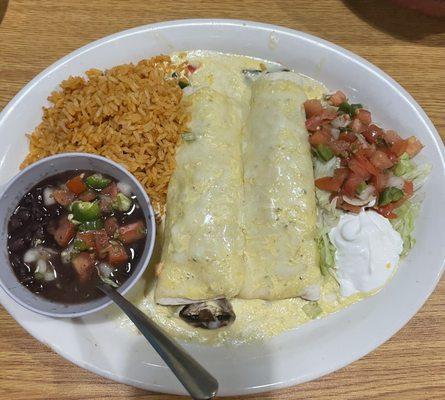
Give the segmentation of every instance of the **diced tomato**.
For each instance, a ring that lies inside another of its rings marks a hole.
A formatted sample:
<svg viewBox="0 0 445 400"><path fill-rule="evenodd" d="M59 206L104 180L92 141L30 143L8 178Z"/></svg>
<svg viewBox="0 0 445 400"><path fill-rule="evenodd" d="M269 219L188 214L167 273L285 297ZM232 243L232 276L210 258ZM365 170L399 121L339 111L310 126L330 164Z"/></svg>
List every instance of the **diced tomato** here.
<svg viewBox="0 0 445 400"><path fill-rule="evenodd" d="M82 201L89 202L95 200L97 196L97 192L89 189L85 191L78 196L78 199Z"/></svg>
<svg viewBox="0 0 445 400"><path fill-rule="evenodd" d="M192 65L188 64L187 67L188 70L190 74L193 74L198 68Z"/></svg>
<svg viewBox="0 0 445 400"><path fill-rule="evenodd" d="M407 139L408 144L406 150L406 151L411 159L412 158L419 153L424 146L423 145L415 136L412 136Z"/></svg>
<svg viewBox="0 0 445 400"><path fill-rule="evenodd" d="M341 140L351 143L355 142L357 139L355 133L351 132L341 132L338 139Z"/></svg>
<svg viewBox="0 0 445 400"><path fill-rule="evenodd" d="M370 124L362 133L366 139L369 143L376 143L378 137L383 137L383 130L375 124Z"/></svg>
<svg viewBox="0 0 445 400"><path fill-rule="evenodd" d="M317 115L321 115L322 111L323 111L323 107L320 100L316 99L312 99L305 101L304 106L304 107L306 115L306 118L310 118L313 116Z"/></svg>
<svg viewBox="0 0 445 400"><path fill-rule="evenodd" d="M361 122L358 118L354 118L351 127L352 131L358 133L362 132L364 129L364 128Z"/></svg>
<svg viewBox="0 0 445 400"><path fill-rule="evenodd" d="M128 260L128 256L125 249L123 245L119 244L113 244L110 248L109 252L108 253L108 261L111 266L116 266L121 265L127 261Z"/></svg>
<svg viewBox="0 0 445 400"><path fill-rule="evenodd" d="M94 233L95 247L97 254L99 258L105 258L110 250L111 247L108 235L105 229L102 229L95 232Z"/></svg>
<svg viewBox="0 0 445 400"><path fill-rule="evenodd" d="M62 247L66 247L73 238L75 234L75 225L70 221L69 221L67 217L62 217L59 221L58 226L54 233L54 238L58 245Z"/></svg>
<svg viewBox="0 0 445 400"><path fill-rule="evenodd" d="M371 153L371 157L376 152L372 151L374 152L366 151L369 149L363 149L365 150L360 150L356 155L355 157L366 170L372 175L377 175L379 174L379 170L372 163L367 157L366 154Z"/></svg>
<svg viewBox="0 0 445 400"><path fill-rule="evenodd" d="M345 152L347 152L350 148L350 143L346 141L342 140L337 140L330 143L329 142L329 146L334 153L336 155L340 155Z"/></svg>
<svg viewBox="0 0 445 400"><path fill-rule="evenodd" d="M387 154L379 150L376 150L370 159L371 163L378 169L381 171L389 168L393 166L393 164Z"/></svg>
<svg viewBox="0 0 445 400"><path fill-rule="evenodd" d="M374 209L380 214L386 218L390 219L394 219L397 218L397 214L396 214L393 212L395 208L395 203L391 203L385 206L377 207Z"/></svg>
<svg viewBox="0 0 445 400"><path fill-rule="evenodd" d="M389 178L387 174L383 173L381 173L371 178L371 182L376 189L377 192L379 193L383 191L383 189L387 187L388 181Z"/></svg>
<svg viewBox="0 0 445 400"><path fill-rule="evenodd" d="M350 197L354 197L356 194L357 189L360 183L364 181L363 177L355 173L351 173L346 180L343 186L342 190L346 195Z"/></svg>
<svg viewBox="0 0 445 400"><path fill-rule="evenodd" d="M406 140L400 140L392 144L390 148L393 153L397 156L401 156L402 154L406 152L408 145L408 141Z"/></svg>
<svg viewBox="0 0 445 400"><path fill-rule="evenodd" d="M338 191L341 187L341 182L332 177L321 177L323 178L316 179L315 182L315 186L321 190L334 192Z"/></svg>
<svg viewBox="0 0 445 400"><path fill-rule="evenodd" d="M326 130L319 130L310 135L309 137L309 141L311 145L316 146L320 144L326 144L330 142L331 138L331 137L330 133Z"/></svg>
<svg viewBox="0 0 445 400"><path fill-rule="evenodd" d="M349 160L348 165L351 170L352 171L357 175L361 177L361 181L369 179L370 175L370 174L366 168L358 159L354 158L353 158Z"/></svg>
<svg viewBox="0 0 445 400"><path fill-rule="evenodd" d="M102 188L101 194L110 196L113 200L115 199L118 193L118 189L116 184L117 183L113 182L108 185L108 186L103 189Z"/></svg>
<svg viewBox="0 0 445 400"><path fill-rule="evenodd" d="M386 142L392 145L398 142L403 140L398 134L396 131L392 130L388 130L384 132L384 138Z"/></svg>
<svg viewBox="0 0 445 400"><path fill-rule="evenodd" d="M113 237L115 233L118 229L119 227L117 219L114 217L110 217L106 219L104 223L104 227L107 233L110 237Z"/></svg>
<svg viewBox="0 0 445 400"><path fill-rule="evenodd" d="M350 173L348 168L338 168L334 170L334 178L339 181L341 185L343 184L349 175L349 173Z"/></svg>
<svg viewBox="0 0 445 400"><path fill-rule="evenodd" d="M68 190L62 189L57 189L53 191L53 196L56 202L64 207L68 207L76 198L76 195L72 192Z"/></svg>
<svg viewBox="0 0 445 400"><path fill-rule="evenodd" d="M145 237L146 231L144 224L141 220L136 222L119 227L119 239L125 244L129 244L141 239Z"/></svg>
<svg viewBox="0 0 445 400"><path fill-rule="evenodd" d="M92 231L88 231L84 232L78 232L76 236L76 239L81 240L85 243L86 246L92 249L95 249L95 241L94 232Z"/></svg>
<svg viewBox="0 0 445 400"><path fill-rule="evenodd" d="M84 284L90 280L93 274L95 262L96 262L94 254L86 252L82 252L73 257L71 262L81 284Z"/></svg>
<svg viewBox="0 0 445 400"><path fill-rule="evenodd" d="M84 192L87 188L86 184L83 181L82 176L78 175L67 181L66 184L67 188L72 192L76 194L80 194Z"/></svg>
<svg viewBox="0 0 445 400"><path fill-rule="evenodd" d="M399 157L393 152L391 148L383 147L381 147L380 150L387 155L387 156L393 165L397 163L399 161Z"/></svg>
<svg viewBox="0 0 445 400"><path fill-rule="evenodd" d="M412 196L414 191L413 182L411 181L405 181L404 185L403 190L406 196L408 197Z"/></svg>
<svg viewBox="0 0 445 400"><path fill-rule="evenodd" d="M347 99L346 95L342 92L343 91L338 90L330 96L329 101L332 105L337 107L338 106L342 103L346 101Z"/></svg>
<svg viewBox="0 0 445 400"><path fill-rule="evenodd" d="M371 114L368 110L363 109L359 109L358 114L357 113L358 118L362 124L367 125L371 124L372 121Z"/></svg>
<svg viewBox="0 0 445 400"><path fill-rule="evenodd" d="M306 120L305 123L307 130L311 132L315 132L323 123L323 122L330 121L336 118L337 114L328 110L324 109L320 115L314 115Z"/></svg>

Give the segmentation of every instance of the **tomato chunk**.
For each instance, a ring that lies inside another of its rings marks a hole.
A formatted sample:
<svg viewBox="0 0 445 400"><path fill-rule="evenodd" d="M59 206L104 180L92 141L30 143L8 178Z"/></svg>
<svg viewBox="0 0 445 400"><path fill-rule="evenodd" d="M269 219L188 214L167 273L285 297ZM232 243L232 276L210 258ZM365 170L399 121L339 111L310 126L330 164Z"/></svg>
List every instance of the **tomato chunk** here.
<svg viewBox="0 0 445 400"><path fill-rule="evenodd" d="M90 280L93 274L94 270L95 262L96 262L94 254L86 252L82 252L72 258L72 265L76 273L81 284L84 284Z"/></svg>
<svg viewBox="0 0 445 400"><path fill-rule="evenodd" d="M351 145L348 141L342 140L337 140L330 143L329 142L329 146L336 156L343 154L349 150L351 146Z"/></svg>
<svg viewBox="0 0 445 400"><path fill-rule="evenodd" d="M101 194L110 196L113 200L115 199L118 193L118 189L116 183L112 182L112 183L103 189L102 188Z"/></svg>
<svg viewBox="0 0 445 400"><path fill-rule="evenodd" d="M351 128L353 132L358 133L362 132L364 129L362 122L358 119L360 118L354 118L352 123Z"/></svg>
<svg viewBox="0 0 445 400"><path fill-rule="evenodd" d="M376 150L370 159L371 163L378 169L382 171L383 170L387 169L393 166L393 164L387 154L379 150Z"/></svg>
<svg viewBox="0 0 445 400"><path fill-rule="evenodd" d="M383 189L387 187L388 180L389 178L387 174L383 173L381 173L371 178L371 182L376 189L377 192L379 193L383 191Z"/></svg>
<svg viewBox="0 0 445 400"><path fill-rule="evenodd" d="M386 130L384 134L384 138L386 142L392 145L398 142L403 140L398 134L396 131L392 130Z"/></svg>
<svg viewBox="0 0 445 400"><path fill-rule="evenodd" d="M106 257L111 248L111 246L108 235L105 229L102 229L95 232L94 233L95 247L98 257L102 259Z"/></svg>
<svg viewBox="0 0 445 400"><path fill-rule="evenodd" d="M342 92L343 91L338 90L330 96L329 101L332 105L337 107L338 106L342 103L346 101L347 99L346 95Z"/></svg>
<svg viewBox="0 0 445 400"><path fill-rule="evenodd" d="M363 132L363 134L366 139L369 143L376 143L378 138L382 138L383 136L383 130L375 124L370 124Z"/></svg>
<svg viewBox="0 0 445 400"><path fill-rule="evenodd" d="M407 139L407 146L406 151L408 154L410 158L412 158L419 153L424 146L423 145L415 136L412 136Z"/></svg>
<svg viewBox="0 0 445 400"><path fill-rule="evenodd" d="M408 197L412 196L414 191L413 182L411 181L405 181L403 190L406 196Z"/></svg>
<svg viewBox="0 0 445 400"><path fill-rule="evenodd" d="M129 244L141 239L145 237L146 231L143 221L138 221L133 223L126 225L120 227L118 231L119 233L119 239L125 244Z"/></svg>
<svg viewBox="0 0 445 400"><path fill-rule="evenodd" d="M397 214L394 213L395 205L395 203L391 203L385 206L377 207L374 209L380 214L386 218L390 219L394 219L397 218Z"/></svg>
<svg viewBox="0 0 445 400"><path fill-rule="evenodd" d="M108 253L108 260L109 264L113 266L117 266L121 265L127 261L128 260L128 256L126 252L124 247L120 244L113 244L110 248L109 252Z"/></svg>
<svg viewBox="0 0 445 400"><path fill-rule="evenodd" d="M369 179L371 174L368 171L364 165L356 158L352 158L348 163L349 168L357 175L361 177L363 182L363 180L365 180Z"/></svg>
<svg viewBox="0 0 445 400"><path fill-rule="evenodd" d="M56 202L64 207L68 207L76 198L76 195L72 192L68 190L62 189L57 189L53 191L53 196Z"/></svg>
<svg viewBox="0 0 445 400"><path fill-rule="evenodd" d="M87 188L86 184L83 181L82 176L78 175L67 181L66 184L67 188L72 192L76 194L80 194L84 192Z"/></svg>
<svg viewBox="0 0 445 400"><path fill-rule="evenodd" d="M59 221L58 226L54 233L54 238L58 245L62 247L66 247L73 238L75 234L75 225L70 221L69 221L67 217L62 217Z"/></svg>
<svg viewBox="0 0 445 400"><path fill-rule="evenodd" d="M119 227L117 219L114 217L110 217L105 220L104 227L107 233L110 237L113 237Z"/></svg>
<svg viewBox="0 0 445 400"><path fill-rule="evenodd" d="M80 194L78 197L78 199L82 201L89 202L95 200L97 197L97 192L89 189Z"/></svg>
<svg viewBox="0 0 445 400"><path fill-rule="evenodd" d="M408 145L408 141L406 140L400 140L392 144L390 148L393 153L398 156L400 156L404 153L406 152Z"/></svg>
<svg viewBox="0 0 445 400"><path fill-rule="evenodd" d="M367 125L371 124L372 121L371 114L368 110L363 109L359 109L357 116L361 123Z"/></svg>
<svg viewBox="0 0 445 400"><path fill-rule="evenodd" d="M339 190L341 186L341 182L332 177L324 177L315 180L315 186L321 190L335 192Z"/></svg>
<svg viewBox="0 0 445 400"><path fill-rule="evenodd" d="M319 115L322 113L323 109L322 105L320 100L316 99L312 99L305 101L304 106L304 107L306 115L306 118L310 118L313 116Z"/></svg>
<svg viewBox="0 0 445 400"><path fill-rule="evenodd" d="M325 130L319 130L309 136L309 141L311 145L316 146L320 144L328 144L331 139L330 133L329 133Z"/></svg>
<svg viewBox="0 0 445 400"><path fill-rule="evenodd" d="M83 241L87 247L91 249L95 249L95 243L94 232L92 231L86 231L84 232L78 232L76 235L76 239Z"/></svg>
<svg viewBox="0 0 445 400"><path fill-rule="evenodd" d="M350 197L354 197L356 194L357 189L360 183L364 181L363 177L355 173L353 173L349 175L349 176L346 180L343 186L342 190L346 195Z"/></svg>

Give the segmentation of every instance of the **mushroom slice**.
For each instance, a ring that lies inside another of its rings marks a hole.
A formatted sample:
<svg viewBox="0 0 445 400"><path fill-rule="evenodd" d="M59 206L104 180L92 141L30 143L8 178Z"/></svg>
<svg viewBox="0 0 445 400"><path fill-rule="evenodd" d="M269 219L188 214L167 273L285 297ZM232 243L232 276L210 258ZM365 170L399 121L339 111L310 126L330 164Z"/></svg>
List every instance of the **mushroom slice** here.
<svg viewBox="0 0 445 400"><path fill-rule="evenodd" d="M190 304L182 308L179 315L184 321L193 326L208 329L216 329L230 325L234 321L236 317L232 307L229 301L225 299L219 299L215 300L211 300L199 303Z"/></svg>

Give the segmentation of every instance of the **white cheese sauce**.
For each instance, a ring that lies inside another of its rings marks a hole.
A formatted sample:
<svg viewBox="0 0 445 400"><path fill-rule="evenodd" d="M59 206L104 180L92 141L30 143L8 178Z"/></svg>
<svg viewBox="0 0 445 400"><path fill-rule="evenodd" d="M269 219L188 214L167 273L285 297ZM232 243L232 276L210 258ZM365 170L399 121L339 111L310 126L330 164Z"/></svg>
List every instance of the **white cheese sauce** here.
<svg viewBox="0 0 445 400"><path fill-rule="evenodd" d="M341 295L347 297L359 292L370 292L382 287L393 274L398 264L400 255L403 249L403 242L399 233L395 231L388 219L373 211L363 211L358 214L343 214L337 226L330 230L329 237L336 250L335 259Z"/></svg>

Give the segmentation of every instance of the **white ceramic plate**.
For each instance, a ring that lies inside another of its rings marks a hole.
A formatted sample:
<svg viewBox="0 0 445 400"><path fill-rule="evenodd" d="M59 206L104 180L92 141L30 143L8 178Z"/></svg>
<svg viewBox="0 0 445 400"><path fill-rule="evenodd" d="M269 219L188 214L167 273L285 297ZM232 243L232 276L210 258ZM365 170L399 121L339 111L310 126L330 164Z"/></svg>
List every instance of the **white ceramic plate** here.
<svg viewBox="0 0 445 400"><path fill-rule="evenodd" d="M36 77L13 99L0 115L0 132L2 140L0 151L0 185L18 171L18 165L28 151L25 133L31 132L41 119L41 108L50 92L70 74L80 74L92 67L104 68L178 50L207 49L253 56L279 62L323 82L331 89L343 89L355 101L359 100L372 110L374 119L384 126L407 134L415 134L425 145L423 153L433 165L431 178L425 189L426 197L416 227L417 244L401 266L395 278L377 295L327 318L315 321L261 344L214 348L190 345L186 346L220 381L220 396L253 393L296 384L316 378L342 367L367 354L396 333L417 311L432 292L442 273L445 256L445 214L443 205L445 201L444 147L436 130L421 108L403 88L380 70L361 58L339 47L312 36L285 28L252 22L228 20L183 20L145 26L118 33L88 45L63 58ZM1 292L0 300L9 312L28 332L66 358L82 367L109 378L142 388L169 393L185 393L160 359L141 337L120 327L116 321L107 317L116 312L112 307L99 314L78 320L59 320L36 315L20 307Z"/></svg>

